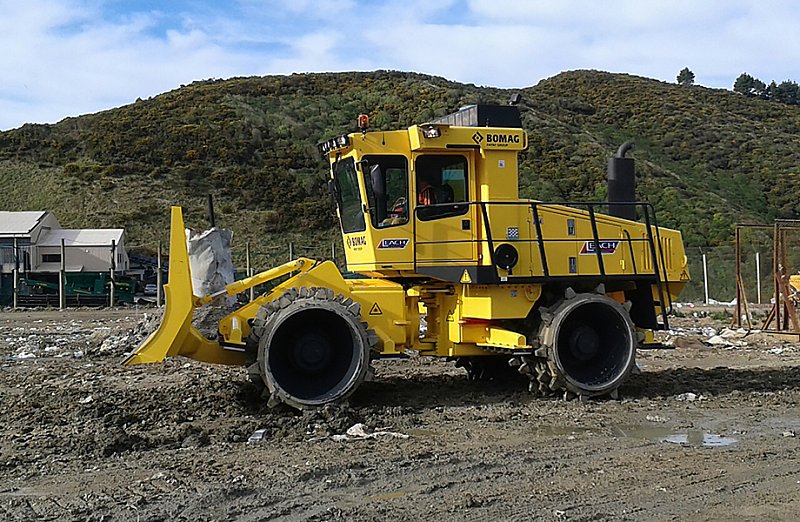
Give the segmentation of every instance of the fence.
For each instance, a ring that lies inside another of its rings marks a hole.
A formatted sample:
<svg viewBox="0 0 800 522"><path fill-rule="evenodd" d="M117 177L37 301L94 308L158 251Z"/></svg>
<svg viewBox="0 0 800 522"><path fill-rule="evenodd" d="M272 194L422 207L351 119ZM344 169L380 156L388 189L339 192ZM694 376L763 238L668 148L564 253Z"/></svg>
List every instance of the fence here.
<svg viewBox="0 0 800 522"><path fill-rule="evenodd" d="M342 270L346 265L342 241L338 240L307 241L297 242L291 241L268 247L252 247L248 244L231 249L231 253L235 266L246 267L249 254L250 266L256 273L279 265L299 257L306 257L319 260L331 260Z"/></svg>
<svg viewBox="0 0 800 522"><path fill-rule="evenodd" d="M680 299L687 302L705 302L707 298L710 302L732 303L736 296L736 253L735 244L716 247L688 248L686 253L692 280L687 286ZM774 295L774 262L773 227L740 228L740 241L739 266L744 294L750 303L769 303ZM797 273L800 268L800 248L792 248L792 245L800 246L800 230L787 230L785 235L786 239L786 273Z"/></svg>
<svg viewBox="0 0 800 522"><path fill-rule="evenodd" d="M118 277L117 263L125 260L113 239L110 245L91 245L87 244L67 245L62 238L60 247L47 246L19 245L15 239L13 244L0 245L0 304L10 304L16 308L20 303L34 305L57 305L63 309L68 303L80 305L116 304L121 301L132 302L136 287L135 281ZM67 270L68 262L77 263L78 269Z"/></svg>
<svg viewBox="0 0 800 522"><path fill-rule="evenodd" d="M684 302L709 302L732 303L736 295L736 247L732 244L715 247L687 247L686 252L691 279L679 299ZM246 277L248 263L252 274L280 265L299 256L322 260L332 260L343 271L346 266L343 245L339 234L332 235L311 240L285 241L271 246L240 244L232 249L234 265L241 268L237 271L237 277ZM769 303L773 295L773 248L772 227L761 229L742 229L740 236L740 266L743 288L750 303ZM797 273L800 269L800 248L791 248L791 244L800 246L800 229L786 231L787 254L787 273ZM13 249L2 246L0 250L0 265L10 266L14 262ZM167 265L168 250L163 248L163 266Z"/></svg>

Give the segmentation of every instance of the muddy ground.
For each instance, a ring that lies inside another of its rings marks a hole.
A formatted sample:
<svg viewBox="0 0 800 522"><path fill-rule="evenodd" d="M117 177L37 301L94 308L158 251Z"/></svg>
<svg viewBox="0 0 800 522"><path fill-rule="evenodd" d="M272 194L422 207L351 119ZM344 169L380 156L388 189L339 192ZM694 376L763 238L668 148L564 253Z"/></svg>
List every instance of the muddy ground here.
<svg viewBox="0 0 800 522"><path fill-rule="evenodd" d="M672 319L677 334L666 339L675 349L639 352L641 371L623 387L621 400L582 402L532 398L521 384L472 383L450 363L425 359L377 362L377 381L364 384L347 405L308 412L265 408L240 368L217 367L181 360L140 367L121 367L122 356L157 320L148 309L0 312L0 520L243 520L553 520L798 520L800 507L800 345L751 334L725 333L714 346L703 344L727 323L701 316L706 312L683 308L686 317ZM356 424L389 433L368 438L343 435Z"/></svg>

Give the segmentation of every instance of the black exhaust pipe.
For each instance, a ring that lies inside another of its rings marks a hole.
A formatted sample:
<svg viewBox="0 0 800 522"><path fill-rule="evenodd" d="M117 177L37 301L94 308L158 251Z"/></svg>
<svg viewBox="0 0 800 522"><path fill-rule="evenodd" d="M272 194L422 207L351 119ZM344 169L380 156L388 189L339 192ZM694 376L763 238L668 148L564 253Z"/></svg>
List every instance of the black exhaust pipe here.
<svg viewBox="0 0 800 522"><path fill-rule="evenodd" d="M626 158L625 154L636 146L632 142L626 142L620 146L614 157L609 158L607 175L608 191L608 215L630 220L636 220L636 205L619 203L632 203L636 201L635 190L635 161L631 158Z"/></svg>

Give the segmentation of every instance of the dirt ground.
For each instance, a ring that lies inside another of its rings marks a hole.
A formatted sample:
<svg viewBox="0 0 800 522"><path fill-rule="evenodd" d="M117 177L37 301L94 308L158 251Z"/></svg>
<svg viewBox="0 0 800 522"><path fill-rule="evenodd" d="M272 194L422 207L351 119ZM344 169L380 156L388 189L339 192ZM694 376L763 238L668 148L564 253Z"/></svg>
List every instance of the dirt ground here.
<svg viewBox="0 0 800 522"><path fill-rule="evenodd" d="M673 319L674 334L663 337L676 348L638 353L641 371L623 387L621 400L581 402L531 398L521 383L471 383L450 362L422 359L377 362L377 381L364 384L348 404L301 413L263 406L241 368L218 367L176 359L159 365L123 367L119 361L157 321L152 309L0 312L0 520L142 520L345 520L349 521L420 520L798 520L800 510L800 345L753 334L726 332L710 346L706 344L726 323L706 318L703 310L682 308L685 317ZM384 434L343 436L357 424Z"/></svg>

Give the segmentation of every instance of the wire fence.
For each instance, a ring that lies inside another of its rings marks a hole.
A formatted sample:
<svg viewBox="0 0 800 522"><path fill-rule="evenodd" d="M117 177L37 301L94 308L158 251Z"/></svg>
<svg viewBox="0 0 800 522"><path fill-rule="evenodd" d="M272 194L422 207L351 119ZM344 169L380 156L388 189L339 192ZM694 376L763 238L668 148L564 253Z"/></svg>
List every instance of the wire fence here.
<svg viewBox="0 0 800 522"><path fill-rule="evenodd" d="M680 296L680 301L702 303L708 298L709 302L732 303L736 296L736 282L735 245L726 245L717 247L688 248L686 252L691 279ZM331 240L309 241L285 242L268 247L249 247L250 269L254 273L269 269L300 257L306 257L319 260L331 260L343 271L347 268L341 240ZM745 295L751 303L769 303L773 292L773 254L772 239L770 235L765 238L742 238L740 268ZM248 245L238 244L231 251L238 277L245 277ZM798 255L789 257L796 261L794 265L800 269L800 249ZM168 252L164 249L164 268Z"/></svg>
<svg viewBox="0 0 800 522"><path fill-rule="evenodd" d="M736 296L736 255L735 244L716 247L687 248L686 254L691 278L680 297L680 301L700 303L705 302L707 297L710 303L733 303ZM754 303L769 303L773 295L773 248L771 233L765 237L755 235L743 237L740 246L740 267L743 286L748 301ZM329 259L335 262L340 269L344 270L346 266L343 247L341 241L286 243L269 249L250 252L253 267L255 272L273 267L298 257L308 257L321 260ZM233 249L233 256L237 266L245 266L236 259L245 260L245 249ZM800 270L800 248L796 255L788 256L794 264L788 264L789 268L795 266Z"/></svg>
<svg viewBox="0 0 800 522"><path fill-rule="evenodd" d="M687 247L686 253L691 279L679 299L683 302L733 303L736 296L736 244L714 247ZM250 273L257 273L301 257L333 261L343 272L346 268L343 244L339 236L323 237L316 239L303 238L299 241L283 241L267 246L262 243L256 246L246 243L234 244L231 251L237 278L247 277L247 262L249 257ZM740 231L740 254L739 265L743 290L748 301L752 303L769 303L773 297L774 287L774 262L773 231L772 227L744 228ZM800 273L800 247L800 227L783 231L785 248L779 256L779 261L785 261L786 274ZM146 245L148 251L156 252L161 248L165 284L169 251L167 246L154 243ZM0 248L0 265L10 266L14 261L13 251L9 248ZM135 250L142 245L129 245L128 250Z"/></svg>
<svg viewBox="0 0 800 522"><path fill-rule="evenodd" d="M736 297L736 247L733 243L725 246L687 248L686 252L691 278L680 298L681 301L690 302L733 303ZM774 264L773 227L740 228L739 253L739 267L744 295L749 303L769 303L774 296ZM785 236L785 267L786 273L798 273L800 266L800 230L787 230Z"/></svg>
<svg viewBox="0 0 800 522"><path fill-rule="evenodd" d="M256 273L274 267L301 257L305 257L317 260L331 260L342 270L346 264L342 241L322 241L314 242L309 241L299 242L288 242L270 247L251 247L247 245L239 245L231 250L232 258L235 266L243 271L246 267L249 252L250 266Z"/></svg>

